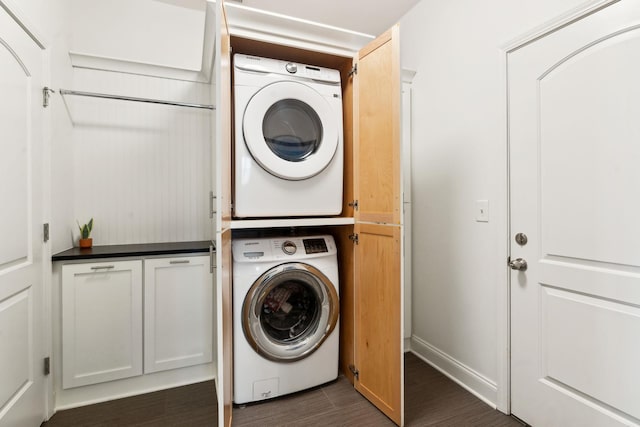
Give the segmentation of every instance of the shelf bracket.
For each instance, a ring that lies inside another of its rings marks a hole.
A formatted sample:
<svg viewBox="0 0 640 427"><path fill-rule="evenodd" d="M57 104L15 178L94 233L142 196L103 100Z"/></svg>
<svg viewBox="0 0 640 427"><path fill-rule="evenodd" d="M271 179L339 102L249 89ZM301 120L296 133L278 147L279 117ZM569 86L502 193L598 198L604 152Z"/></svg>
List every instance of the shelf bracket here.
<svg viewBox="0 0 640 427"><path fill-rule="evenodd" d="M55 93L55 91L46 86L42 89L43 99L43 107L48 107L50 102L50 97L51 93Z"/></svg>

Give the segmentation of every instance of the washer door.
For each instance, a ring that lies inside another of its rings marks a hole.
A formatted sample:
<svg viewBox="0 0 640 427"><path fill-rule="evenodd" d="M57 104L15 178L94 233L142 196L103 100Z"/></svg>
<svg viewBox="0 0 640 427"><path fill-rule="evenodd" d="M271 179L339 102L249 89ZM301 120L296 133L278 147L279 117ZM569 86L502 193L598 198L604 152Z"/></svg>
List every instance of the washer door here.
<svg viewBox="0 0 640 427"><path fill-rule="evenodd" d="M309 356L319 347L334 329L339 317L339 299L334 286L324 274L314 267L303 263L285 263L271 269L262 275L252 286L246 296L243 305L242 325L245 337L252 348L260 355L270 360L280 362L293 362Z"/></svg>
<svg viewBox="0 0 640 427"><path fill-rule="evenodd" d="M322 95L307 85L297 82L285 81L267 85L259 91L249 100L243 116L243 133L246 145L256 162L269 173L280 178L290 180L302 180L310 178L321 172L329 165L335 154L338 146L338 121L332 108Z"/></svg>

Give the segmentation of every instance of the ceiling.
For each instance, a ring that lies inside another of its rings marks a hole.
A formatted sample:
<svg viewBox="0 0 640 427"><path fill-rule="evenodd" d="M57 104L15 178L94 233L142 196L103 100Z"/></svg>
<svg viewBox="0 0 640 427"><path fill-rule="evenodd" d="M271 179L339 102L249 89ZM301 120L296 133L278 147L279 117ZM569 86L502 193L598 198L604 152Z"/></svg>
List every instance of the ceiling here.
<svg viewBox="0 0 640 427"><path fill-rule="evenodd" d="M225 0L229 2L239 3L245 6L281 14L372 35L379 35L394 24L420 0L392 0L373 2L369 0L318 0L314 1L288 0Z"/></svg>

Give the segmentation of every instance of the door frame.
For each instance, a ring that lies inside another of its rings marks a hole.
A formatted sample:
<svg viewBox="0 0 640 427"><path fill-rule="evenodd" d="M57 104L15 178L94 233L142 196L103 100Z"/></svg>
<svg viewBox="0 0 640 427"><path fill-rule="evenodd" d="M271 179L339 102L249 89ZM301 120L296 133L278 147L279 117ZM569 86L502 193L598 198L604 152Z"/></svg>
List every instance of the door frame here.
<svg viewBox="0 0 640 427"><path fill-rule="evenodd" d="M511 221L510 202L510 168L509 157L510 151L509 128L509 78L508 58L509 54L572 23L622 0L591 0L519 36L500 47L500 73L501 89L500 98L504 101L501 122L504 156L503 166L500 172L504 178L499 189L500 199L504 205L498 212L500 226L505 232L500 242L499 253L505 262L503 273L499 276L497 300L498 313L497 328L497 360L498 364L497 377L497 409L507 414L511 414L511 375L510 364L511 342L510 338L511 328L511 288L510 271L507 265L507 260L510 256Z"/></svg>

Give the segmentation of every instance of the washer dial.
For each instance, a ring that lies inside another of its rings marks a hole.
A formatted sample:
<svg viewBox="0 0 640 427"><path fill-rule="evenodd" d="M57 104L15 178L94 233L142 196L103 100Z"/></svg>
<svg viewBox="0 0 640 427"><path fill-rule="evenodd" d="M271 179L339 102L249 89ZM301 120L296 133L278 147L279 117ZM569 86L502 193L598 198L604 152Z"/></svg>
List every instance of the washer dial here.
<svg viewBox="0 0 640 427"><path fill-rule="evenodd" d="M292 255L296 253L297 249L297 247L295 243L291 241L284 241L282 245L282 249L284 253L288 255Z"/></svg>

